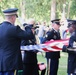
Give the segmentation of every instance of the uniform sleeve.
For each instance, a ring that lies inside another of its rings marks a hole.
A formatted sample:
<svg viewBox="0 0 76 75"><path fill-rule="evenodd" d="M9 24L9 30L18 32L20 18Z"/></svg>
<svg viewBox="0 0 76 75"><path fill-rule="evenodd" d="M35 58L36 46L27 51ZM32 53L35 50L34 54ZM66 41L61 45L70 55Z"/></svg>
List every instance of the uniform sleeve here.
<svg viewBox="0 0 76 75"><path fill-rule="evenodd" d="M76 54L76 48L73 47L73 44L76 40L75 38L76 36L71 36L70 38L68 47L63 46L63 47L62 51L65 52L69 53Z"/></svg>
<svg viewBox="0 0 76 75"><path fill-rule="evenodd" d="M27 27L25 31L23 30L18 26L16 28L16 37L20 38L21 39L28 40L29 39L33 39L34 38L34 34L33 34L31 29L28 27L28 29Z"/></svg>
<svg viewBox="0 0 76 75"><path fill-rule="evenodd" d="M67 52L67 47L64 45L62 49L62 52Z"/></svg>
<svg viewBox="0 0 76 75"><path fill-rule="evenodd" d="M75 36L71 36L70 38L68 47L69 47L73 48L73 44L75 40Z"/></svg>
<svg viewBox="0 0 76 75"><path fill-rule="evenodd" d="M52 34L53 36L52 32L47 32L45 36L42 41L42 43L46 43L44 42L48 41L52 39Z"/></svg>

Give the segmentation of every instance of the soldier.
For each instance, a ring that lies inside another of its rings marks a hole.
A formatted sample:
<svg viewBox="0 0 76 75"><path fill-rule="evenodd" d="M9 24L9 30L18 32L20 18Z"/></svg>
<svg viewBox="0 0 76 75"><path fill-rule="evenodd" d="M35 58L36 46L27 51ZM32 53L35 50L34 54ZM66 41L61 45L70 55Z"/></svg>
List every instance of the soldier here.
<svg viewBox="0 0 76 75"><path fill-rule="evenodd" d="M46 52L47 63L48 65L49 64L50 68L50 74L48 75L57 75L58 68L60 55L60 51L56 51L58 52ZM44 42L54 39L52 40L57 40L61 39L59 30L60 26L60 21L59 23L60 19L56 19L51 21L52 23L52 30L47 32L44 38L43 39L43 44ZM48 62L49 62L49 63L48 63Z"/></svg>
<svg viewBox="0 0 76 75"><path fill-rule="evenodd" d="M76 51L74 51L75 47L74 49L74 42L76 42L76 20L70 20L68 24L69 31L71 34L68 47L67 48L64 44L62 51L65 52L69 53L68 54L68 62L67 71L68 75L76 75ZM70 50L71 50L71 51L70 52Z"/></svg>
<svg viewBox="0 0 76 75"><path fill-rule="evenodd" d="M5 21L1 23L0 28L0 75L14 75L14 71L17 70L18 70L22 69L22 61L20 48L21 40L24 39L26 40L31 39L34 37L32 32L30 28L29 27L25 30L27 31L23 31L19 26L15 26L15 22L17 17L18 17L17 13L18 9L16 8L9 8L11 9L7 9L3 11L5 17Z"/></svg>

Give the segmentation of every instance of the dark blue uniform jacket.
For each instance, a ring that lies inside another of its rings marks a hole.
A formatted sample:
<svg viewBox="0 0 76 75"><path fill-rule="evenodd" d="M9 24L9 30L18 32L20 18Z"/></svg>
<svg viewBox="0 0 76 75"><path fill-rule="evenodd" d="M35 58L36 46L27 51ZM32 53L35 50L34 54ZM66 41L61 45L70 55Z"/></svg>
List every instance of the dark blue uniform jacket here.
<svg viewBox="0 0 76 75"><path fill-rule="evenodd" d="M5 21L6 22L3 22L0 26L0 71L6 71L18 69L22 69L22 61L20 48L21 40L23 39L27 40L32 38L35 37L30 35L33 34L32 31L31 32L29 28L26 29L26 31L23 31L22 28L21 30L19 26L15 26L10 23Z"/></svg>
<svg viewBox="0 0 76 75"><path fill-rule="evenodd" d="M57 40L62 39L60 37L60 33L56 31L53 29L50 31L48 31L43 39L43 44L44 42L54 39L52 40ZM46 58L57 59L55 58L60 58L60 52L59 51L57 52L46 52Z"/></svg>

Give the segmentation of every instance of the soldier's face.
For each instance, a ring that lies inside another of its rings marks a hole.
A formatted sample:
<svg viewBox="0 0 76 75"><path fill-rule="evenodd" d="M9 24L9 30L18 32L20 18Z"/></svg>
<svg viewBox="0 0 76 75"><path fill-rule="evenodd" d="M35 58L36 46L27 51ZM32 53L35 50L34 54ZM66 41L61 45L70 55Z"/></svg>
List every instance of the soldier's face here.
<svg viewBox="0 0 76 75"><path fill-rule="evenodd" d="M59 30L60 26L61 25L54 24L53 27L57 30Z"/></svg>
<svg viewBox="0 0 76 75"><path fill-rule="evenodd" d="M71 34L74 30L72 26L71 25L68 29Z"/></svg>
<svg viewBox="0 0 76 75"><path fill-rule="evenodd" d="M17 15L13 15L12 18L13 25L15 22L17 17L15 16Z"/></svg>

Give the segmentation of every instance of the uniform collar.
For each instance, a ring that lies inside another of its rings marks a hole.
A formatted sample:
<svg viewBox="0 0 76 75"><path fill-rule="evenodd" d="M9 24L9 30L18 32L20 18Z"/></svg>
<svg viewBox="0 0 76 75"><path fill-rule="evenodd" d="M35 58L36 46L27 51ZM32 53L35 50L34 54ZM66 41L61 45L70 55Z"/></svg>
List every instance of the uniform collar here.
<svg viewBox="0 0 76 75"><path fill-rule="evenodd" d="M57 32L59 32L53 28L52 29Z"/></svg>
<svg viewBox="0 0 76 75"><path fill-rule="evenodd" d="M8 24L14 25L13 24L7 21L2 22Z"/></svg>

